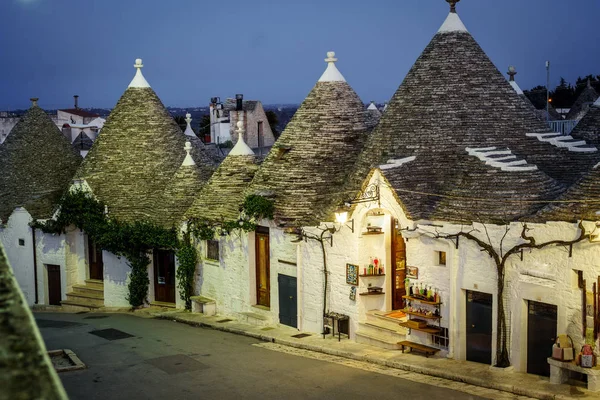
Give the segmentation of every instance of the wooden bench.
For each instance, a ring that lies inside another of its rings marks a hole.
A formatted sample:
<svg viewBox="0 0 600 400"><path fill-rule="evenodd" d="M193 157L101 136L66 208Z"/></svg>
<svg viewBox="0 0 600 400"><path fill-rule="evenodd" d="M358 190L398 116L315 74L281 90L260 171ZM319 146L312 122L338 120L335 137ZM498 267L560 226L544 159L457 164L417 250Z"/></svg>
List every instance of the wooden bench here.
<svg viewBox="0 0 600 400"><path fill-rule="evenodd" d="M402 341L397 343L402 346L402 353L404 353L405 348L410 348L412 353L412 351L417 351L423 353L428 357L440 351L439 349L428 346L413 342L407 341Z"/></svg>

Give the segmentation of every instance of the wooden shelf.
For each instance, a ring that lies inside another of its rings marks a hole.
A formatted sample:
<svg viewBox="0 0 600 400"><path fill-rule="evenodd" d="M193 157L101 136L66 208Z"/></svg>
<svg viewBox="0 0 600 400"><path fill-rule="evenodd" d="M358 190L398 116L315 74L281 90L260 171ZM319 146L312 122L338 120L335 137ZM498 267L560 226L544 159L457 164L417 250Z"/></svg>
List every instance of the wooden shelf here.
<svg viewBox="0 0 600 400"><path fill-rule="evenodd" d="M422 303L425 304L433 305L437 306L443 304L440 302L433 302L409 296L402 296L402 298L412 301L417 301Z"/></svg>
<svg viewBox="0 0 600 400"><path fill-rule="evenodd" d="M385 276L385 274L368 274L364 275L359 275L359 277L378 277Z"/></svg>
<svg viewBox="0 0 600 400"><path fill-rule="evenodd" d="M376 232L372 232L368 231L366 232L362 232L362 235L381 235L385 233L382 231Z"/></svg>
<svg viewBox="0 0 600 400"><path fill-rule="evenodd" d="M428 327L424 328L415 328L410 326L405 322L400 322L399 325L406 328L413 330L419 331L431 334L437 334L441 333L441 329L439 328Z"/></svg>
<svg viewBox="0 0 600 400"><path fill-rule="evenodd" d="M406 310L400 310L403 312L409 315L411 315L424 318L438 320L442 318L441 316L429 315L424 314L410 311Z"/></svg>
<svg viewBox="0 0 600 400"><path fill-rule="evenodd" d="M383 295L386 293L382 292L365 292L363 293L359 293L360 296L372 296Z"/></svg>

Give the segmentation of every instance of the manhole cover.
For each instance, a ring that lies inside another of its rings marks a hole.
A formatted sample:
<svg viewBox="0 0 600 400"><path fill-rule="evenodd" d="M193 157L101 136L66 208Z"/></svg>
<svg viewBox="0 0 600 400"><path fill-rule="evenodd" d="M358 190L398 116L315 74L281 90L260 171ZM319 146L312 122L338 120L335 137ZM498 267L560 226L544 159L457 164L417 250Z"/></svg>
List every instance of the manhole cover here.
<svg viewBox="0 0 600 400"><path fill-rule="evenodd" d="M272 327L267 327L260 329L263 331L267 331L275 329Z"/></svg>
<svg viewBox="0 0 600 400"><path fill-rule="evenodd" d="M170 375L199 370L208 369L208 366L190 357L180 354L178 355L174 355L161 357L153 359L147 360L145 362L152 365Z"/></svg>
<svg viewBox="0 0 600 400"><path fill-rule="evenodd" d="M217 321L217 323L221 323L230 322L233 320L231 319L225 319Z"/></svg>
<svg viewBox="0 0 600 400"><path fill-rule="evenodd" d="M134 336L116 329L110 328L108 329L92 331L88 332L90 333L110 341L128 338L132 337Z"/></svg>
<svg viewBox="0 0 600 400"><path fill-rule="evenodd" d="M85 325L84 324L76 322L67 321L51 320L41 319L37 319L36 322L39 328L65 328L79 326Z"/></svg>
<svg viewBox="0 0 600 400"><path fill-rule="evenodd" d="M92 314L92 316L88 316L83 318L84 319L101 319L108 318L108 316L104 315L93 316Z"/></svg>
<svg viewBox="0 0 600 400"><path fill-rule="evenodd" d="M292 336L292 337L297 338L304 338L312 335L305 333L299 333L301 334L293 335Z"/></svg>

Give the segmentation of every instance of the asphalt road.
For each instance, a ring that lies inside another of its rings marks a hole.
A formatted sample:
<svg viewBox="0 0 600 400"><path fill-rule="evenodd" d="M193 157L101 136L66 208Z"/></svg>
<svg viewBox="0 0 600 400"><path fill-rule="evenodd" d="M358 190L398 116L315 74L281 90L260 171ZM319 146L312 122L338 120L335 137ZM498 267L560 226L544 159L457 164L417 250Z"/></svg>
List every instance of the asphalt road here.
<svg viewBox="0 0 600 400"><path fill-rule="evenodd" d="M48 350L69 348L88 366L85 370L60 373L60 377L71 399L237 399L391 399L430 400L479 399L483 398L462 392L317 359L298 356L286 351L272 351L255 339L204 328L198 328L166 320L148 319L122 314L92 314L34 313ZM122 338L112 336L102 337L89 332L113 329L132 336Z"/></svg>

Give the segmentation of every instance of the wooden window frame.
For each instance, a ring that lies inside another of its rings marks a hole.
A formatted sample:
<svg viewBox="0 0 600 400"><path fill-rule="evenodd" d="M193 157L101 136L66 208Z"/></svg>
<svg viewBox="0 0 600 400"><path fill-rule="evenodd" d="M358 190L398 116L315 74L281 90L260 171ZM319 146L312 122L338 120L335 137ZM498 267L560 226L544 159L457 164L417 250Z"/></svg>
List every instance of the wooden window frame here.
<svg viewBox="0 0 600 400"><path fill-rule="evenodd" d="M220 240L216 240L212 239L214 240L206 240L206 258L207 260L219 262L220 260ZM216 255L216 258L212 258L215 257Z"/></svg>

